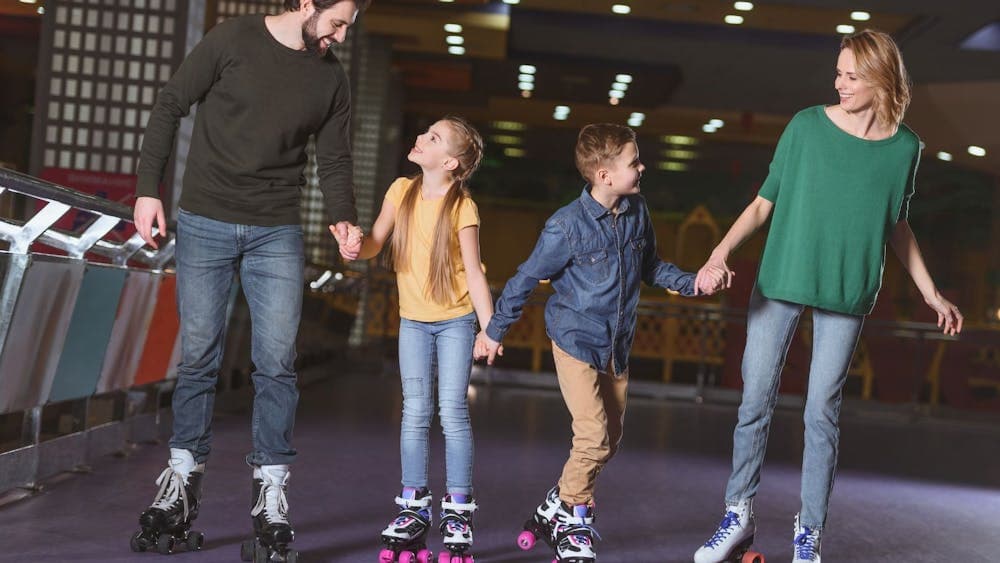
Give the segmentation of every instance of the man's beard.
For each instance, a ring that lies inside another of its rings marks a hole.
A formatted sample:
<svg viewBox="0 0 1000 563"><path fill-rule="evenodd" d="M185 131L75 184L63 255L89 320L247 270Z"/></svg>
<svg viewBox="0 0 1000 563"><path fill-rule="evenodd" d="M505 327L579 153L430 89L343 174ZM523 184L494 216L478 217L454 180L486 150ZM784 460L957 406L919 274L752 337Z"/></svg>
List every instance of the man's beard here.
<svg viewBox="0 0 1000 563"><path fill-rule="evenodd" d="M323 57L326 53L327 49L322 48L320 38L316 36L316 31L319 14L317 10L302 26L302 36L306 50Z"/></svg>

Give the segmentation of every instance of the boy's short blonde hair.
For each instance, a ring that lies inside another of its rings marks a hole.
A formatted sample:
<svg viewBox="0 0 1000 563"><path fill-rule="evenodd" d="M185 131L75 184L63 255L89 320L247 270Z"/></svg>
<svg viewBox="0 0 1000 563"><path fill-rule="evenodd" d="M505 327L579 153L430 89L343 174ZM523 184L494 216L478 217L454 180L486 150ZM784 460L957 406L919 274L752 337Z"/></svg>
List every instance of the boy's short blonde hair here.
<svg viewBox="0 0 1000 563"><path fill-rule="evenodd" d="M622 125L610 123L588 124L580 130L575 149L575 161L578 171L585 180L592 183L594 174L604 164L619 156L627 144L636 142L636 133L630 128Z"/></svg>

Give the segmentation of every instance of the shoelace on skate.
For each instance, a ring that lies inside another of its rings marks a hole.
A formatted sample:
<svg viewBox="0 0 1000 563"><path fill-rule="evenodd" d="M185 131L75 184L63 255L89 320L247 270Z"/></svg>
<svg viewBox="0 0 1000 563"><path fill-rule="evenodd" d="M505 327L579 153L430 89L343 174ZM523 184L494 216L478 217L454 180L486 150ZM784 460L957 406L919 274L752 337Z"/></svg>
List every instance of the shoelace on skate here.
<svg viewBox="0 0 1000 563"><path fill-rule="evenodd" d="M287 500L284 488L278 485L264 483L261 488L257 501L251 512L251 516L256 516L263 512L268 523L288 524L287 515L288 507Z"/></svg>
<svg viewBox="0 0 1000 563"><path fill-rule="evenodd" d="M816 532L806 527L803 532L798 535L793 542L795 546L796 555L796 559L803 559L811 561L815 559L816 553L816 547L815 543L818 538Z"/></svg>
<svg viewBox="0 0 1000 563"><path fill-rule="evenodd" d="M182 503L184 519L188 516L189 508L187 494L181 474L171 467L167 467L156 480L156 484L160 486L156 499L150 507L162 510L168 510L180 499Z"/></svg>
<svg viewBox="0 0 1000 563"><path fill-rule="evenodd" d="M707 547L716 547L732 533L732 529L740 524L739 517L735 512L728 512L721 521L718 528L711 538L704 544Z"/></svg>

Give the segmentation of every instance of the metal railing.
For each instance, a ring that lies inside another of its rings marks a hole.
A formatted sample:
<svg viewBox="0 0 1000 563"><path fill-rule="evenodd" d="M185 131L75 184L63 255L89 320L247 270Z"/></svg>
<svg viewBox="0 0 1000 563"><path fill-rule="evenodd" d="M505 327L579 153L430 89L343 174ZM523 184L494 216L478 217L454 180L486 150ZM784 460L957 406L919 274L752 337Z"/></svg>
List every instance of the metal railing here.
<svg viewBox="0 0 1000 563"><path fill-rule="evenodd" d="M93 456L121 450L127 441L155 438L159 434L161 393L167 392L173 351L164 352L163 345L176 347L177 329L172 272L168 271L174 256L174 226L161 234L159 249L148 248L137 233L115 241L115 230L132 223L132 208L0 167L0 196L19 194L27 199L29 216L24 221L0 217L0 239L8 244L0 256L0 414L8 423L21 415L21 440L6 451L0 451L0 493L16 487L35 487L42 478L86 465ZM69 420L70 431L57 433L53 439L43 440L43 409L56 409ZM74 229L59 228L60 221L79 211L91 216ZM114 398L99 405L109 415L95 417L93 399L101 394Z"/></svg>

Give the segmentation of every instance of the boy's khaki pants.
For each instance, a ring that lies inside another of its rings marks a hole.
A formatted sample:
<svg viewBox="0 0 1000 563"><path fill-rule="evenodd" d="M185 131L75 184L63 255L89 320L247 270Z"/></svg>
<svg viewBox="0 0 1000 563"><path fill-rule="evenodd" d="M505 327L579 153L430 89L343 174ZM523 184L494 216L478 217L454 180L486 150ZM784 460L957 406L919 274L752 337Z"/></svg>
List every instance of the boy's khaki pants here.
<svg viewBox="0 0 1000 563"><path fill-rule="evenodd" d="M572 418L573 440L569 458L564 467L559 483L560 498L570 506L592 503L596 476L617 451L622 437L628 382L628 373L612 375L613 366L609 365L606 373L601 373L593 366L570 356L553 342L553 354L560 389Z"/></svg>

